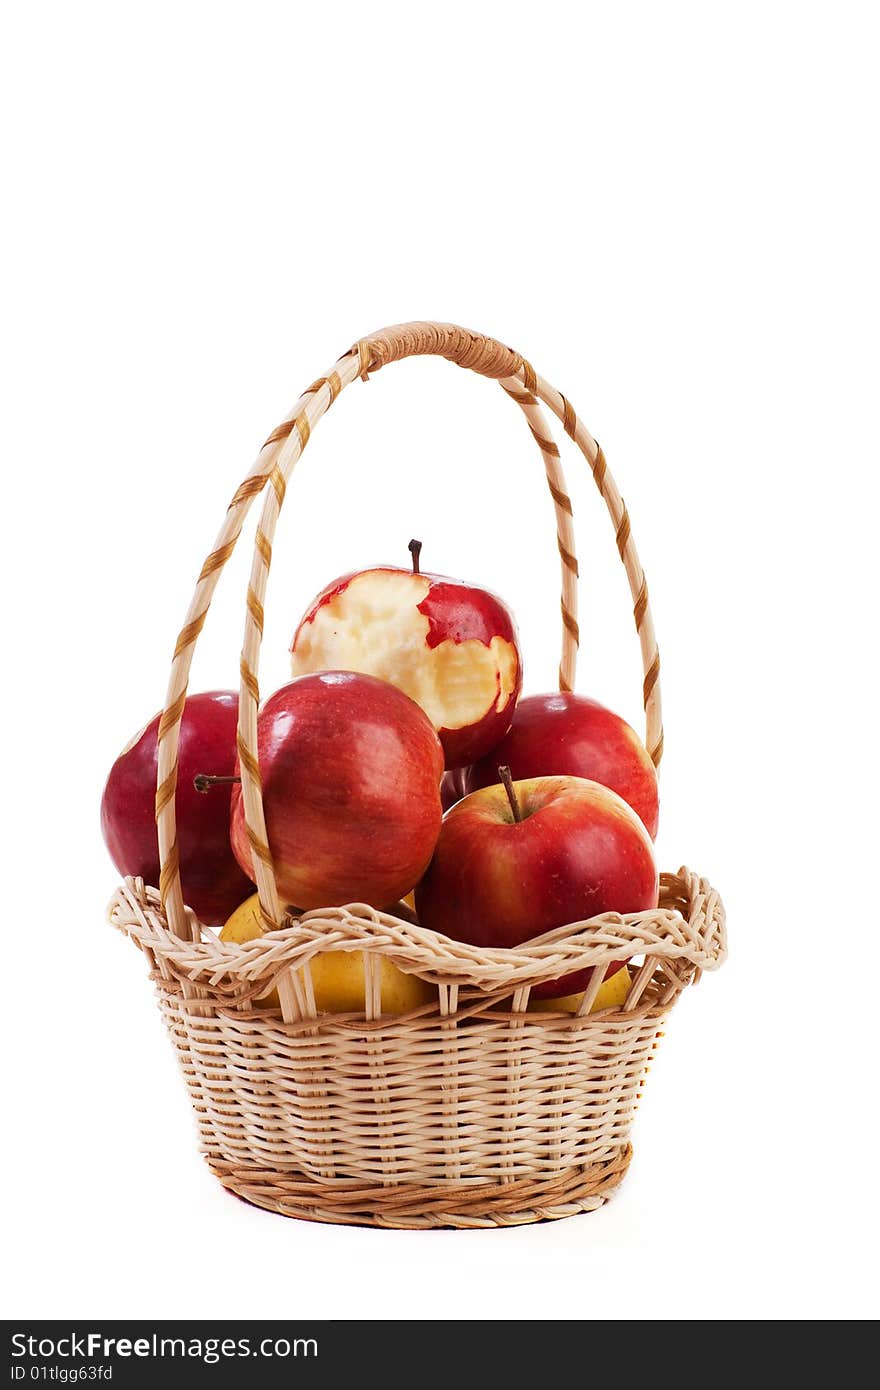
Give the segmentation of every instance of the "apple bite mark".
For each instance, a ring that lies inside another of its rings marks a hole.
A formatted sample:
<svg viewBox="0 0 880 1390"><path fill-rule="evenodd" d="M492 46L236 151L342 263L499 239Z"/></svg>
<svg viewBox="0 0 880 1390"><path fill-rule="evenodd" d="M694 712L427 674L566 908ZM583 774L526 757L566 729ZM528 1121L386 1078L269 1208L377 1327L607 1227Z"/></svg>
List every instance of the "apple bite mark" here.
<svg viewBox="0 0 880 1390"><path fill-rule="evenodd" d="M460 581L428 575L430 582L428 591L418 606L420 611L428 620L427 645L433 648L446 641L461 643L474 638L488 646L495 637L503 638L512 648L517 646L517 635L510 612L503 603L488 591L476 589Z"/></svg>
<svg viewBox="0 0 880 1390"><path fill-rule="evenodd" d="M438 718L443 717L439 727L452 732L472 725L493 711L499 715L507 709L517 688L518 660L516 650L502 638L493 637L488 646L477 639L469 639L459 642L445 641L431 649L432 658L429 676L431 692Z"/></svg>
<svg viewBox="0 0 880 1390"><path fill-rule="evenodd" d="M521 685L521 662L512 619L502 603L484 591L419 573L375 568L325 589L298 628L292 647L291 670L294 677L332 668L363 672L390 682L421 706L441 736L448 767L472 761L475 747L489 748L506 732Z"/></svg>

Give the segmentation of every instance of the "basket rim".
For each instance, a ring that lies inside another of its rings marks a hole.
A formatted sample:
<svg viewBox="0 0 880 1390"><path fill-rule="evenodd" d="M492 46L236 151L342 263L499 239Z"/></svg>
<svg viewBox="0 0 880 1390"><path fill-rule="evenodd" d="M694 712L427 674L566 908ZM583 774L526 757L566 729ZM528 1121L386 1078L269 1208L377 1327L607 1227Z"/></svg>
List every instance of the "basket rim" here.
<svg viewBox="0 0 880 1390"><path fill-rule="evenodd" d="M480 947L457 941L365 904L311 910L289 921L289 925L242 944L222 942L187 910L195 940L184 941L170 927L158 890L130 877L115 892L107 911L112 925L194 984L217 987L223 982L247 986L306 966L314 957L328 951L358 951L387 958L404 973L415 974L439 986L459 986L487 992L524 989L581 970L644 955L647 960L699 971L716 969L723 963L727 950L725 916L719 895L706 880L683 867L675 874L661 874L661 907L630 914L608 913L555 929L516 947Z"/></svg>

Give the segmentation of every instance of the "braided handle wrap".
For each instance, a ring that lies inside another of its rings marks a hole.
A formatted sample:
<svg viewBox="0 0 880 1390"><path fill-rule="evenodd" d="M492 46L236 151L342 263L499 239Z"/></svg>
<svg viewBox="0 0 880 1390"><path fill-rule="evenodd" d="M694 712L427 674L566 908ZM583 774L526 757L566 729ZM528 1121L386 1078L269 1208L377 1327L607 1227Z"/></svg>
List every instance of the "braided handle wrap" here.
<svg viewBox="0 0 880 1390"><path fill-rule="evenodd" d="M524 364L520 354L489 337L455 325L426 322L414 322L390 327L368 335L356 347L367 347L369 355L368 371L374 372L391 362L418 355L437 355L492 379L517 376Z"/></svg>
<svg viewBox="0 0 880 1390"><path fill-rule="evenodd" d="M284 422L269 436L249 474L234 495L215 545L202 567L186 620L176 643L165 707L159 727L159 762L156 805L161 867L159 891L172 932L184 939L198 938L184 907L180 884L174 800L178 739L193 652L220 573L235 546L249 508L269 481L255 539L240 667L241 682L238 743L244 808L261 906L268 927L279 927L285 919L276 889L263 809L257 747L258 661L263 625L263 607L275 529L290 475L319 418L353 380L409 355L435 354L497 380L522 409L541 452L556 513L558 542L563 574L563 654L560 670L560 688L572 688L578 637L576 614L577 566L569 500L557 448L538 403L548 405L586 457L615 525L618 549L629 577L645 672L644 695L649 753L658 765L662 750L659 685L659 662L643 574L630 533L628 513L608 471L602 451L577 418L568 400L549 386L519 354L492 339L452 325L417 323L389 328L361 340L305 392ZM308 967L299 976L293 970L279 983L284 1017L312 1016L314 1008Z"/></svg>

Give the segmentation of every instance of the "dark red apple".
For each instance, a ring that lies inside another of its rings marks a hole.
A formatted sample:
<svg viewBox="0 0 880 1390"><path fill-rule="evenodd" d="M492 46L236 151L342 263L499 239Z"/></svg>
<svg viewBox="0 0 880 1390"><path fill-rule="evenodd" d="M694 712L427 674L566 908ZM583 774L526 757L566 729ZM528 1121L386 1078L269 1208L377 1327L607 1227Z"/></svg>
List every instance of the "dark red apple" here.
<svg viewBox="0 0 880 1390"><path fill-rule="evenodd" d="M463 778L467 770L463 767L451 770L445 771L441 780L440 787L441 802L444 813L465 796L463 784Z"/></svg>
<svg viewBox="0 0 880 1390"><path fill-rule="evenodd" d="M196 791L192 781L197 774L232 775L235 766L238 694L229 690L192 694L186 700L179 737L179 765L175 807L183 898L205 925L220 925L254 889L232 854L229 836L231 786L218 784L205 794ZM159 714L124 749L110 771L101 803L101 821L105 840L117 870L124 875L140 876L155 888L159 880L159 854L155 815Z"/></svg>
<svg viewBox="0 0 880 1390"><path fill-rule="evenodd" d="M291 669L294 676L332 668L365 672L393 683L423 707L441 739L447 769L472 763L495 745L508 730L522 683L522 662L513 614L501 600L484 589L441 576L387 567L365 570L333 581L311 604L295 633L291 649Z"/></svg>
<svg viewBox="0 0 880 1390"><path fill-rule="evenodd" d="M575 777L541 777L512 784L514 803L501 785L481 789L464 798L447 813L430 867L416 889L417 913L422 926L475 945L513 947L553 929L611 911L626 913L652 908L657 904L658 880L651 841L641 821L620 796L595 782ZM578 971L535 987L534 997L554 997L585 990L592 971Z"/></svg>
<svg viewBox="0 0 880 1390"><path fill-rule="evenodd" d="M361 901L378 907L404 897L419 879L431 858L442 820L439 787L443 766L442 747L425 713L406 694L384 680L350 671L330 671L300 678L282 687L268 699L258 715L258 748L267 831L280 898L306 909ZM253 872L240 786L233 788L231 834L233 850L246 873Z"/></svg>
<svg viewBox="0 0 880 1390"><path fill-rule="evenodd" d="M657 772L640 738L627 722L594 700L571 692L524 697L517 705L509 732L491 753L461 774L464 794L498 783L498 765L508 766L515 781L543 776L568 775L594 780L619 794L638 814L653 839L657 836L659 808Z"/></svg>

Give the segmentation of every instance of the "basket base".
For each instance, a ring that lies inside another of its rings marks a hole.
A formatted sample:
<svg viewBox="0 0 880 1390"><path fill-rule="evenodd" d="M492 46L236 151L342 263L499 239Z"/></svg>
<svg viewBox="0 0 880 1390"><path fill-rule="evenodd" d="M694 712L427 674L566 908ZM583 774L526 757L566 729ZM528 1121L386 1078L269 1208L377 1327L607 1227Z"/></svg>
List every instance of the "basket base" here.
<svg viewBox="0 0 880 1390"><path fill-rule="evenodd" d="M518 1179L507 1183L423 1185L415 1184L374 1185L353 1181L325 1182L299 1175L229 1164L209 1156L208 1165L226 1189L251 1204L287 1217L316 1222L400 1229L483 1228L519 1225L559 1219L598 1209L609 1199L624 1177L633 1152L629 1144L617 1154L603 1162L577 1168L549 1179Z"/></svg>

